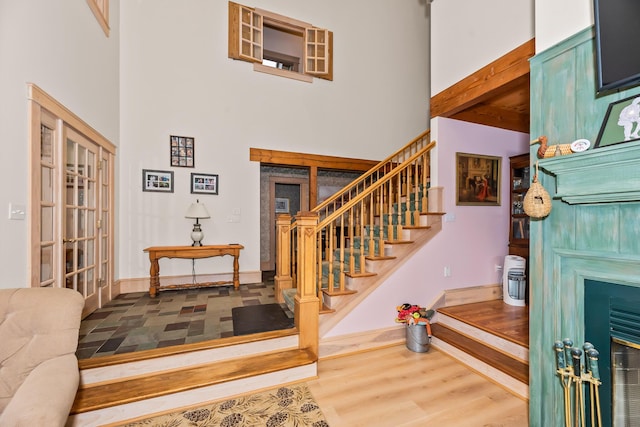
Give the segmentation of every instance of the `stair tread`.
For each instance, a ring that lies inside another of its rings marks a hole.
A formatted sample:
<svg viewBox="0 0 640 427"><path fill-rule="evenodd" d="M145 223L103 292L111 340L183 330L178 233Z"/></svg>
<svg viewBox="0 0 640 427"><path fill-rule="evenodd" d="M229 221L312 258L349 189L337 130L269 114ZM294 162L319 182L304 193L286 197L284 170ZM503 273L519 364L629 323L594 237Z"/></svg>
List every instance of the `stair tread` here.
<svg viewBox="0 0 640 427"><path fill-rule="evenodd" d="M118 380L79 388L70 414L74 414L91 411L197 388L214 385L262 374L274 372L315 363L316 359L308 349L294 349L247 357L194 366L183 369L163 372L146 376Z"/></svg>
<svg viewBox="0 0 640 427"><path fill-rule="evenodd" d="M432 325L432 332L433 336L471 355L477 359L526 384L529 384L529 367L528 363L523 362L487 346L480 342L459 333L445 325L437 323Z"/></svg>
<svg viewBox="0 0 640 427"><path fill-rule="evenodd" d="M438 312L479 329L526 348L529 349L529 336L528 307L512 306L506 304L500 299L444 307L438 308Z"/></svg>

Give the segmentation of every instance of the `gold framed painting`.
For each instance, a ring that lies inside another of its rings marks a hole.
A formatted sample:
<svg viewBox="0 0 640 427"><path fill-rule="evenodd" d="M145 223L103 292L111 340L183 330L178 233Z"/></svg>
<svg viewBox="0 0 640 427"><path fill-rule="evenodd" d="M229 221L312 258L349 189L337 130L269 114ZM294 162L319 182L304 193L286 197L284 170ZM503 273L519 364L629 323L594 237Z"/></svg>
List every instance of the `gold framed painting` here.
<svg viewBox="0 0 640 427"><path fill-rule="evenodd" d="M456 153L456 205L483 206L500 206L501 170L501 157L464 153Z"/></svg>

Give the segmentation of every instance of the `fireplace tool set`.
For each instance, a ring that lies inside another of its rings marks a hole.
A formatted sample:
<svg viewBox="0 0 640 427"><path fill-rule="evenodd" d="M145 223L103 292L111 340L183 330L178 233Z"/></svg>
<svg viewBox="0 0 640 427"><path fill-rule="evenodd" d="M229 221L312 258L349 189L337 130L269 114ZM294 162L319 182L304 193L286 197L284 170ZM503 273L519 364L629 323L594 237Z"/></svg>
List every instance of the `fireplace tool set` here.
<svg viewBox="0 0 640 427"><path fill-rule="evenodd" d="M562 384L564 396L565 420L565 427L586 427L585 410L586 398L590 409L590 427L602 427L599 393L600 380L598 362L599 353L591 343L586 342L581 349L573 346L573 341L569 338L562 341L556 341L554 344L557 372ZM588 383L589 390L588 396L585 397L585 387ZM581 361L584 354L584 363Z"/></svg>

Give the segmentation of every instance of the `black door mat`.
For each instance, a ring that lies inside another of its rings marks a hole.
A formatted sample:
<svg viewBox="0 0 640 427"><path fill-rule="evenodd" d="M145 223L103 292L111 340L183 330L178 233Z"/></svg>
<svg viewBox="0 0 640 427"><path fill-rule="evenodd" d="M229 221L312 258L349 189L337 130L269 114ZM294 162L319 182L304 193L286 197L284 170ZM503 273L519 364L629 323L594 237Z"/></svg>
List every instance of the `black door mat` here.
<svg viewBox="0 0 640 427"><path fill-rule="evenodd" d="M280 304L274 303L270 304L238 307L232 308L233 332L235 336L251 334L276 330L287 329L294 327L294 319L287 316Z"/></svg>

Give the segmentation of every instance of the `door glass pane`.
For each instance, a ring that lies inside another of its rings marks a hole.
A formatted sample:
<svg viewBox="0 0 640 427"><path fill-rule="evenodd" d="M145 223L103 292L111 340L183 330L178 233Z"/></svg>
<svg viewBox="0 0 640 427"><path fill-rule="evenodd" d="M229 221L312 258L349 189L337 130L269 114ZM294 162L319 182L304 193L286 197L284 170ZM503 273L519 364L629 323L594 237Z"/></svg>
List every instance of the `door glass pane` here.
<svg viewBox="0 0 640 427"><path fill-rule="evenodd" d="M96 287L94 274L94 270L95 269L91 268L86 271L86 276L88 292L92 294L96 291Z"/></svg>
<svg viewBox="0 0 640 427"><path fill-rule="evenodd" d="M87 170L86 169L86 158L87 152L86 148L80 145L78 145L78 156L77 173L80 175L86 175Z"/></svg>
<svg viewBox="0 0 640 427"><path fill-rule="evenodd" d="M53 169L43 166L41 169L41 199L43 202L52 203L53 201Z"/></svg>
<svg viewBox="0 0 640 427"><path fill-rule="evenodd" d="M66 166L66 170L70 172L74 172L75 170L75 147L76 147L73 141L69 139L67 139L66 144L66 155L67 159Z"/></svg>
<svg viewBox="0 0 640 427"><path fill-rule="evenodd" d="M80 273L76 275L75 276L76 284L76 288L81 294L85 296L89 295L89 293L87 293L86 284L85 280L84 273Z"/></svg>
<svg viewBox="0 0 640 427"><path fill-rule="evenodd" d="M73 239L75 236L74 229L75 231L74 214L74 208L70 207L66 209L66 224L64 238L67 239Z"/></svg>
<svg viewBox="0 0 640 427"><path fill-rule="evenodd" d="M77 270L79 270L85 267L85 256L86 252L85 248L86 244L86 241L79 241L81 242L77 242Z"/></svg>
<svg viewBox="0 0 640 427"><path fill-rule="evenodd" d="M41 145L40 150L41 156L41 160L48 163L53 163L53 130L41 124Z"/></svg>
<svg viewBox="0 0 640 427"><path fill-rule="evenodd" d="M95 235L95 211L87 211L86 213L87 219L87 223L86 236L89 237L94 237Z"/></svg>
<svg viewBox="0 0 640 427"><path fill-rule="evenodd" d="M49 242L54 240L54 211L53 207L41 207L41 241Z"/></svg>
<svg viewBox="0 0 640 427"><path fill-rule="evenodd" d="M86 220L86 214L85 210L81 209L78 209L77 216L78 214L78 218L77 237L80 238L85 237L86 229L85 218Z"/></svg>
<svg viewBox="0 0 640 427"><path fill-rule="evenodd" d="M50 281L53 277L53 246L46 246L41 249L41 253L40 255L41 259L40 278L40 282Z"/></svg>
<svg viewBox="0 0 640 427"><path fill-rule="evenodd" d="M102 239L102 260L105 261L108 259L107 254L107 247L108 249L107 243L107 239L108 238L104 237Z"/></svg>
<svg viewBox="0 0 640 427"><path fill-rule="evenodd" d="M89 263L93 264L95 263L94 258L94 247L95 245L94 240L88 240L86 243L86 258Z"/></svg>
<svg viewBox="0 0 640 427"><path fill-rule="evenodd" d="M65 243L65 272L68 273L75 271L74 248L74 244L69 242Z"/></svg>
<svg viewBox="0 0 640 427"><path fill-rule="evenodd" d="M95 181L87 181L86 184L86 206L93 208L95 207Z"/></svg>

